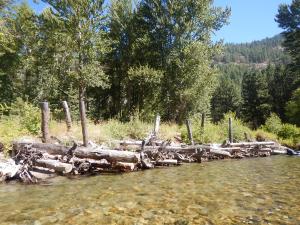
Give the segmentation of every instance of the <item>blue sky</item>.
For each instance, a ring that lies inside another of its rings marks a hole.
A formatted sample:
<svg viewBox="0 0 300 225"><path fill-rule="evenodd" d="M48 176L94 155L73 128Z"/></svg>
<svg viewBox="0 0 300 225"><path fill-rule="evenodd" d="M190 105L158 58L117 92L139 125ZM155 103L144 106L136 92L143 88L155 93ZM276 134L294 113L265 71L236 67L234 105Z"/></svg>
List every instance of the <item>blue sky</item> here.
<svg viewBox="0 0 300 225"><path fill-rule="evenodd" d="M230 20L230 24L224 27L219 31L215 35L212 39L216 41L222 39L226 42L239 43L244 42L248 42L274 36L282 31L274 20L275 16L277 13L279 4L284 3L290 4L293 0L215 0L214 3L215 6L221 6L223 7L228 6L232 9ZM31 6L38 12L42 11L45 6L43 3L35 4L32 0L28 0Z"/></svg>
<svg viewBox="0 0 300 225"><path fill-rule="evenodd" d="M234 42L232 43L249 42L255 40L259 40L267 37L271 37L277 34L282 32L282 31L274 20L276 13L277 15L278 7L281 3L291 4L292 0L215 0L214 2L215 6L220 6L224 7L227 6L231 7L231 11L230 24L224 27L216 33L214 40L224 39L225 42Z"/></svg>

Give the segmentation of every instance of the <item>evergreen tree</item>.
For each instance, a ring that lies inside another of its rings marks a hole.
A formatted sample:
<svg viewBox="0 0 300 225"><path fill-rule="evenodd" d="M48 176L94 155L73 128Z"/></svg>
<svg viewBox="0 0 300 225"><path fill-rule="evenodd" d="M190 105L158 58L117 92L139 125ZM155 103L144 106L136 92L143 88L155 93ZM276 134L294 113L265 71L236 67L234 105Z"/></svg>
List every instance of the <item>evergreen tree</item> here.
<svg viewBox="0 0 300 225"><path fill-rule="evenodd" d="M237 85L229 79L223 79L225 78L221 79L213 95L211 102L211 114L214 121L217 122L221 120L226 113L231 112L235 112L237 116L239 113L240 108L241 104L241 91L238 85Z"/></svg>
<svg viewBox="0 0 300 225"><path fill-rule="evenodd" d="M259 71L254 71L246 73L243 78L242 87L242 96L243 100L242 107L242 116L246 122L248 122L254 128L256 128L263 124L271 112L270 97L268 93L268 85L266 81L266 76Z"/></svg>

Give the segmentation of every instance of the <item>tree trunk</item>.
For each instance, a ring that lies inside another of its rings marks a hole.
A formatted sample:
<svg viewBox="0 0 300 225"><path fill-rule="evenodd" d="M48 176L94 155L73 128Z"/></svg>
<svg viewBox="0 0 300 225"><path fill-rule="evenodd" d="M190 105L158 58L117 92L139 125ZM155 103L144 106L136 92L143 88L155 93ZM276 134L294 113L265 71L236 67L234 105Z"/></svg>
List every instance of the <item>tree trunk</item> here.
<svg viewBox="0 0 300 225"><path fill-rule="evenodd" d="M50 112L48 102L43 102L40 104L42 116L41 126L42 136L42 141L45 143L49 142L50 138L49 133L49 126Z"/></svg>
<svg viewBox="0 0 300 225"><path fill-rule="evenodd" d="M86 113L84 97L85 93L85 89L84 87L80 87L79 90L79 106L81 122L82 132L83 140L83 144L86 148L88 145L88 137L87 124Z"/></svg>
<svg viewBox="0 0 300 225"><path fill-rule="evenodd" d="M67 130L70 131L72 126L71 114L70 113L67 101L62 101L62 105L64 110L66 123L67 127Z"/></svg>

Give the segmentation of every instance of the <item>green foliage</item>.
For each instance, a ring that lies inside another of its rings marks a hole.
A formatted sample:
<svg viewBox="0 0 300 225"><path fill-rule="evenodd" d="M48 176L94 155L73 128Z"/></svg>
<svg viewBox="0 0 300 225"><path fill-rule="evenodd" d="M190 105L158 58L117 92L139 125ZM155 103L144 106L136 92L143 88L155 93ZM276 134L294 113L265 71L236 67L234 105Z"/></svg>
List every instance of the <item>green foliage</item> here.
<svg viewBox="0 0 300 225"><path fill-rule="evenodd" d="M40 109L27 102L25 102L21 99L19 98L11 105L10 114L13 116L19 118L20 123L22 128L25 129L32 134L38 134L40 131L41 120L40 115Z"/></svg>
<svg viewBox="0 0 300 225"><path fill-rule="evenodd" d="M281 45L284 40L281 34L276 36L258 41L254 41L250 43L234 44L226 44L224 47L224 54L221 55L215 58L216 62L221 63L225 63L225 64L229 63L248 64L264 64L268 63L277 64L286 64L290 62L289 55L282 50Z"/></svg>
<svg viewBox="0 0 300 225"><path fill-rule="evenodd" d="M242 87L242 95L243 99L242 112L243 117L253 128L257 128L264 123L267 118L271 112L270 96L268 90L268 85L266 81L266 75L259 71L254 71L246 73L243 78Z"/></svg>
<svg viewBox="0 0 300 225"><path fill-rule="evenodd" d="M228 79L224 79L220 79L219 85L217 87L213 95L211 102L211 111L213 120L216 122L220 121L226 113L231 112L237 112L240 110L242 98L241 100L241 92L238 85L237 85Z"/></svg>
<svg viewBox="0 0 300 225"><path fill-rule="evenodd" d="M300 129L294 125L290 124L283 124L281 129L278 134L279 137L285 139L295 139L299 137L300 135Z"/></svg>
<svg viewBox="0 0 300 225"><path fill-rule="evenodd" d="M268 132L272 133L276 135L278 135L282 128L282 124L281 120L275 113L271 113L271 114L267 119L265 123L266 124L262 126L262 129Z"/></svg>
<svg viewBox="0 0 300 225"><path fill-rule="evenodd" d="M300 125L300 88L298 88L293 94L293 95L290 101L287 103L286 108L286 113L289 119L289 121L298 125Z"/></svg>
<svg viewBox="0 0 300 225"><path fill-rule="evenodd" d="M200 119L196 118L193 119L192 122L193 137L196 142L201 143L221 143L228 139L228 121L230 117L233 118L233 137L236 142L245 140L245 134L246 134L251 137L252 132L241 120L236 117L234 113L228 112L230 113L225 114L224 119L217 123L206 122L205 125L204 130L205 131L201 130L200 122L201 124ZM181 130L183 141L184 139L187 143L188 141L188 137L187 130L185 126L182 126Z"/></svg>

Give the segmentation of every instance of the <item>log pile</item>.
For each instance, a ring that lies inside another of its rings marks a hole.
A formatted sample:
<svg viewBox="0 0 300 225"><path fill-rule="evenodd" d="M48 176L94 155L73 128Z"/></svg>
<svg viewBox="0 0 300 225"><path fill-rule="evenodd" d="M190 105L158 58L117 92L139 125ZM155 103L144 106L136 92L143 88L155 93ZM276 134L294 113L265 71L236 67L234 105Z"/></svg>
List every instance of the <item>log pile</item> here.
<svg viewBox="0 0 300 225"><path fill-rule="evenodd" d="M249 157L265 157L274 154L286 154L286 149L274 142L254 142L232 143L204 145L185 145L161 141L154 139L145 141L118 141L119 145L114 149L109 149L106 147L95 145L84 147L74 143L74 146L66 146L55 144L39 143L22 141L13 143L13 150L10 159L4 159L4 157L0 157L0 181L15 179L28 183L35 183L42 179L58 175L65 175L69 176L73 175L92 174L111 172L127 172L166 166L176 166L185 163L198 162L222 159L237 159ZM132 151L128 151L129 148L136 150Z"/></svg>

